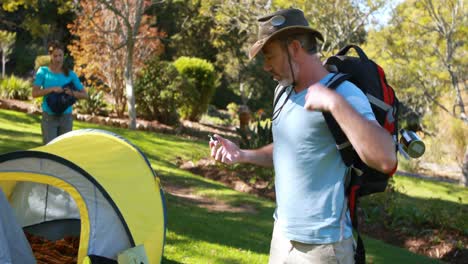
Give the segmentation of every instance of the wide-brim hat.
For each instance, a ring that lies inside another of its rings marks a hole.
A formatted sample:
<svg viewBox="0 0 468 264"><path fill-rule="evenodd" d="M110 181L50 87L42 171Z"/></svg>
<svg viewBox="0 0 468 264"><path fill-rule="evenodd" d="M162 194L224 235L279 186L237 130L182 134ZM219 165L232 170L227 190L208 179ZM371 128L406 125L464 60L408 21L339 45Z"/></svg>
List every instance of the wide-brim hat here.
<svg viewBox="0 0 468 264"><path fill-rule="evenodd" d="M280 33L289 34L294 34L309 33L319 40L323 41L323 37L321 33L310 27L308 21L305 19L304 14L300 9L285 9L265 16L258 19L259 27L258 40L253 44L249 50L249 59L253 59L261 50L266 43L274 37L279 35Z"/></svg>

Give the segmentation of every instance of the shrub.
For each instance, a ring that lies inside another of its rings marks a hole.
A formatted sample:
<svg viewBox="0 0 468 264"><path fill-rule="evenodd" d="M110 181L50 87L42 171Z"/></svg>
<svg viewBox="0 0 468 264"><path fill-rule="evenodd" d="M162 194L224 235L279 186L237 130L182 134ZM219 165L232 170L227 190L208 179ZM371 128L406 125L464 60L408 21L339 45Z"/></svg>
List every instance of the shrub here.
<svg viewBox="0 0 468 264"><path fill-rule="evenodd" d="M185 57L181 57L175 61L174 64L178 71L183 77L187 81L187 85L183 89L189 93L187 100L184 104L179 107L179 113L183 119L188 119L192 121L198 121L203 113L205 113L210 102L214 94L216 87L216 73L212 64L204 59Z"/></svg>
<svg viewBox="0 0 468 264"><path fill-rule="evenodd" d="M51 60L49 55L40 55L42 56L37 56L35 62L35 70L39 69L39 67L44 66L49 66Z"/></svg>
<svg viewBox="0 0 468 264"><path fill-rule="evenodd" d="M42 96L34 98L33 97L32 103L33 101L33 104L36 108L41 109L42 107L42 105L44 97Z"/></svg>
<svg viewBox="0 0 468 264"><path fill-rule="evenodd" d="M136 105L137 115L149 120L156 120L164 124L173 125L178 123L178 119L177 108L183 104L189 95L186 89L186 83L180 75L174 65L166 61L161 61L155 58L147 62L145 67L138 76L135 87Z"/></svg>
<svg viewBox="0 0 468 264"><path fill-rule="evenodd" d="M7 99L26 100L28 100L31 94L32 88L31 89L32 86L30 82L22 79L13 75L9 77L4 79L0 82L0 96Z"/></svg>
<svg viewBox="0 0 468 264"><path fill-rule="evenodd" d="M255 149L264 146L273 142L272 131L271 132L272 124L270 119L261 120L259 119L255 119L257 120L249 124L248 130L244 130L240 129L237 130L241 136L240 147L248 149Z"/></svg>
<svg viewBox="0 0 468 264"><path fill-rule="evenodd" d="M226 106L228 107L226 107L229 113L233 119L236 118L237 118L239 111L239 105L237 103L233 102L230 103Z"/></svg>
<svg viewBox="0 0 468 264"><path fill-rule="evenodd" d="M105 109L106 109L107 105L104 100L104 94L102 90L99 90L94 87L90 87L87 91L88 95L88 99L80 100L79 99L76 105L76 108L80 113L96 115L102 115L106 116L108 114Z"/></svg>

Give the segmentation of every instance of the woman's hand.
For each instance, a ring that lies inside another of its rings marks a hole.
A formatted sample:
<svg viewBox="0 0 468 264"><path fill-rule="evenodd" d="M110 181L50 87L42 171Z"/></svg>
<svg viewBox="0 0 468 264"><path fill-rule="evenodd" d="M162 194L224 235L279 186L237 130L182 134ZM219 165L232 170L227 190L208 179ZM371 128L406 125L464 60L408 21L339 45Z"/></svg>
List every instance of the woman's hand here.
<svg viewBox="0 0 468 264"><path fill-rule="evenodd" d="M75 96L72 90L68 88L64 88L66 89L63 89L66 94L71 96Z"/></svg>
<svg viewBox="0 0 468 264"><path fill-rule="evenodd" d="M62 93L63 91L64 90L60 87L56 86L57 87L52 87L47 89L50 90L50 93Z"/></svg>

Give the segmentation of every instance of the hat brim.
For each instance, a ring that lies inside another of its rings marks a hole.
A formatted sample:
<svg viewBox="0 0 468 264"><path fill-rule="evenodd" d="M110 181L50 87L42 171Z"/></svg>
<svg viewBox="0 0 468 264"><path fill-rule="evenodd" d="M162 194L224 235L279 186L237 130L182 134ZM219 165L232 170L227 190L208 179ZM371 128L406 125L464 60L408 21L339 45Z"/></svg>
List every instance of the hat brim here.
<svg viewBox="0 0 468 264"><path fill-rule="evenodd" d="M251 60L256 57L256 55L260 52L264 45L268 43L268 41L282 33L286 32L287 30L290 34L301 33L309 33L313 35L318 39L322 41L324 41L322 34L316 30L313 29L309 27L303 26L293 26L289 27L286 27L281 29L277 31L273 34L265 38L259 40L252 45L249 50L249 60Z"/></svg>

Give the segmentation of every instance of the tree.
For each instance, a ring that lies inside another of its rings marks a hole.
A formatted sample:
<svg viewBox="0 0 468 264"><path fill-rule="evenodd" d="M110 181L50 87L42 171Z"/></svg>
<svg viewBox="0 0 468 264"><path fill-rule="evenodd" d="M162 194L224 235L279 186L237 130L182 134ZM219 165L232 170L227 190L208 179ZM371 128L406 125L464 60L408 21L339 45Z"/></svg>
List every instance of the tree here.
<svg viewBox="0 0 468 264"><path fill-rule="evenodd" d="M262 70L262 62L258 60L249 61L247 54L250 47L255 41L258 27L257 18L265 14L272 11L271 1L263 0L250 1L252 0L230 0L226 1L212 0L210 1L204 1L200 10L201 14L208 17L212 17L214 25L211 31L210 40L212 44L218 51L215 64L217 69L222 72L222 82L226 87L219 90L231 90L241 98L241 103L245 105L249 104L251 108L255 101L256 107L271 107L271 100L267 99L272 97L274 84L269 75ZM265 106L255 100L266 102Z"/></svg>
<svg viewBox="0 0 468 264"><path fill-rule="evenodd" d="M218 51L212 42L213 36L212 30L215 28L215 18L209 14L201 13L202 5L201 0L167 0L158 5L154 5L145 12L151 14L155 19L154 25L161 30L165 31L168 37L164 39L165 47L165 52L162 56L167 60L174 60L182 56L186 56L202 58L212 62L216 62L216 55Z"/></svg>
<svg viewBox="0 0 468 264"><path fill-rule="evenodd" d="M418 128L433 135L430 125L431 114L437 110L442 111L456 120L451 121L461 121L460 126L465 129L468 121L463 100L462 92L467 90L467 81L468 45L466 39L468 32L468 16L464 5L467 0L451 0L447 1L437 0L408 0L397 7L388 26L379 31L370 32L369 39L369 55L376 58L387 71L390 82L394 84L402 102L407 110L406 114L417 117ZM456 148L464 150L456 156L459 161L464 160L463 153L468 154L465 141ZM433 130L437 131L438 126L434 126ZM451 103L447 104L447 97ZM410 126L414 127L414 120Z"/></svg>
<svg viewBox="0 0 468 264"><path fill-rule="evenodd" d="M15 41L16 35L16 34L17 33L0 30L0 51L2 55L2 78L6 77L5 76L5 67L7 61L8 63L8 57L11 53L12 51L12 47Z"/></svg>
<svg viewBox="0 0 468 264"><path fill-rule="evenodd" d="M427 31L436 33L436 40L439 45L433 45L435 53L444 68L449 74L452 88L456 94L452 109L452 115L462 120L468 125L468 118L465 111L460 86L463 85L465 91L467 88L466 84L467 78L466 58L468 45L466 41L466 37L468 33L468 14L464 6L464 0L437 1L429 0L423 0L421 5L430 19L430 23L420 24L418 26ZM442 49L438 48L442 45ZM461 53L457 52L461 50ZM462 57L458 57L460 54Z"/></svg>
<svg viewBox="0 0 468 264"><path fill-rule="evenodd" d="M66 32L62 32L62 23L65 17L65 22L72 15L77 6L77 1L71 0L41 0L43 1L35 0L3 0L2 7L8 12L15 12L22 9L27 10L21 23L19 26L29 32L33 38L38 38L42 39L42 45L46 48L49 38L58 39L62 39ZM53 34L57 34L57 36L53 36Z"/></svg>
<svg viewBox="0 0 468 264"><path fill-rule="evenodd" d="M371 16L384 7L386 1L380 0L369 1L365 0L309 0L303 0L291 1L279 0L274 3L281 7L297 7L302 9L311 26L315 28L323 34L324 41L321 45L321 51L323 55L331 55L332 52L350 43L360 44L365 41L366 33L365 27L369 22Z"/></svg>
<svg viewBox="0 0 468 264"><path fill-rule="evenodd" d="M111 90L115 102L116 112L122 117L127 103L128 113L130 119L129 126L132 130L136 128L136 118L134 88L134 76L136 71L141 68L145 59L157 54L162 53L163 49L160 38L165 36L155 28L150 26L149 16L144 15L144 10L152 3L143 0L129 1L88 0L80 2L81 10L75 22L69 28L79 39L74 40L70 48L76 60L77 71L83 74L89 79L97 78L105 83Z"/></svg>

